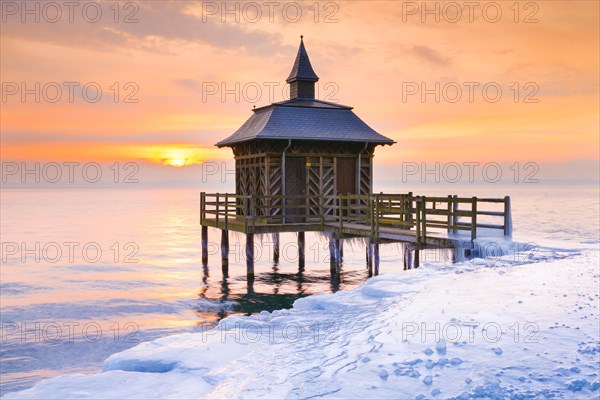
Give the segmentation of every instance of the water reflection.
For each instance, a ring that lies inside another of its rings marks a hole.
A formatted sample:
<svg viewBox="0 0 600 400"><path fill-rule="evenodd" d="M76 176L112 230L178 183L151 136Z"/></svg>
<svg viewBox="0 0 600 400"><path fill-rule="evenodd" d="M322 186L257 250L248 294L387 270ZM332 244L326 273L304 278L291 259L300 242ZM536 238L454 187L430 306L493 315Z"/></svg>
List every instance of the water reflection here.
<svg viewBox="0 0 600 400"><path fill-rule="evenodd" d="M331 267L328 274L323 270L317 270L306 273L306 266L299 265L295 273L281 271L278 262L273 262L270 271L266 271L253 275L241 276L237 275L232 278L223 270L220 278L218 295L210 290L210 269L209 265L202 267L202 286L198 292L198 299L217 300L222 303L235 302L235 306L231 309L223 308L216 312L215 318L207 318L206 312L199 309L195 311L198 317L197 325L213 324L233 313L239 313L247 315L260 312L264 310L269 311L291 308L295 300L313 294L315 289L309 290L306 284L324 289L328 284L328 291L335 292L339 291L342 285L356 285L373 275L373 269L368 267L367 272L352 270L345 272L342 263Z"/></svg>
<svg viewBox="0 0 600 400"><path fill-rule="evenodd" d="M65 323L77 323L80 328L89 323L98 324L104 333L100 342L85 342L80 330L74 342L63 340L57 343L40 340L22 340L18 333L6 338L2 347L0 394L29 387L41 379L59 374L97 371L108 356L142 342L173 334L198 331L198 326L214 324L231 314L247 314L292 307L296 299L316 293L327 293L350 289L381 273L402 270L403 249L397 245L381 245L381 265L365 262L366 242L343 240L340 244L341 264L330 267L328 238L312 233L305 234L305 259L298 258L298 235L256 237L259 248L272 241L257 258L254 278L248 279L244 259L245 236L232 232L225 238L219 230L208 229L207 264L203 267L201 241L202 231L198 224L198 191L189 189L154 189L150 190L50 190L2 191L2 241L28 244L30 249L34 243L66 242L100 243L106 257L92 264L78 255L73 262L65 256L57 263L34 262L31 258L25 263L17 256L2 264L0 289L2 322L18 324L57 324L66 328ZM114 254L110 249L116 241L122 246L133 241L139 248L135 264L113 259ZM132 322L138 330L134 342L113 339L114 326L122 327ZM220 241L227 241L230 251L226 262L222 262Z"/></svg>

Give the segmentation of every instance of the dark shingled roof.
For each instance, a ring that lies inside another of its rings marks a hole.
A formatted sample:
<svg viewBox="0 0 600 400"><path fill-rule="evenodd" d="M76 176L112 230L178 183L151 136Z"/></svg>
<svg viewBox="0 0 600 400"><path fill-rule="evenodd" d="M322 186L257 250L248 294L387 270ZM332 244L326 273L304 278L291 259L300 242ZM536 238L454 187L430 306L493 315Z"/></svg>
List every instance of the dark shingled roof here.
<svg viewBox="0 0 600 400"><path fill-rule="evenodd" d="M300 45L292 70L290 74L286 80L286 82L290 83L297 80L314 81L318 81L318 77L314 71L312 67L301 36L301 41Z"/></svg>
<svg viewBox="0 0 600 400"><path fill-rule="evenodd" d="M229 146L239 143L257 139L312 140L358 142L366 142L376 144L393 144L394 141L374 131L353 112L351 107L315 99L299 98L290 99L253 110L254 114L232 135L216 144L218 147ZM298 80L314 82L319 80L312 68L302 40L291 74L287 79L288 83Z"/></svg>
<svg viewBox="0 0 600 400"><path fill-rule="evenodd" d="M290 139L359 142L367 142L377 144L393 144L394 141L374 131L353 112L351 107L315 100L294 99L255 109L253 114L237 131L227 138L217 143L218 147L229 146L238 143L256 139Z"/></svg>

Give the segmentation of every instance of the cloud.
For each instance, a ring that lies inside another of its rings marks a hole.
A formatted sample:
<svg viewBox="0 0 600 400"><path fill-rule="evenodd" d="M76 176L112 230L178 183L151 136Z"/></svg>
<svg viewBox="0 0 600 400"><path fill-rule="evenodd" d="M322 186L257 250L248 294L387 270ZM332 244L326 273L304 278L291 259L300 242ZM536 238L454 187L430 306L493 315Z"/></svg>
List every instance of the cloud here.
<svg viewBox="0 0 600 400"><path fill-rule="evenodd" d="M425 46L414 45L411 50L415 55L422 59L433 64L442 66L449 65L450 63L449 59L445 58L441 55L435 50Z"/></svg>
<svg viewBox="0 0 600 400"><path fill-rule="evenodd" d="M113 2L93 3L102 8L97 22L91 22L90 17L84 18L82 7L75 8L72 14L73 22L69 22L68 8L62 9L62 17L55 23L49 23L47 19L55 17L47 12L40 11L39 23L35 21L35 16L23 15L20 11L13 15L2 16L7 19L3 24L3 36L70 47L82 47L96 50L109 51L118 48L129 49L134 48L154 52L169 52L170 45L177 42L185 42L208 45L223 49L245 50L251 48L253 52L259 55L273 55L282 49L282 36L278 33L271 33L254 28L250 30L240 23L223 23L217 18L208 18L204 22L201 15L194 15L188 11L186 2L151 1L136 3L138 8L120 9L120 13L116 17ZM88 15L94 15L93 11L87 11Z"/></svg>
<svg viewBox="0 0 600 400"><path fill-rule="evenodd" d="M195 130L160 132L149 132L129 133L125 132L117 135L107 135L102 132L83 134L67 134L59 132L49 131L45 133L36 133L24 131L12 131L2 132L1 141L3 146L7 145L48 144L63 144L67 145L74 144L144 144L167 143L206 143L211 146L214 143L231 133L229 130L224 129L220 130L216 129L200 129Z"/></svg>
<svg viewBox="0 0 600 400"><path fill-rule="evenodd" d="M201 88L198 82L198 81L191 79L179 79L175 81L178 85L179 85L194 92L201 92Z"/></svg>

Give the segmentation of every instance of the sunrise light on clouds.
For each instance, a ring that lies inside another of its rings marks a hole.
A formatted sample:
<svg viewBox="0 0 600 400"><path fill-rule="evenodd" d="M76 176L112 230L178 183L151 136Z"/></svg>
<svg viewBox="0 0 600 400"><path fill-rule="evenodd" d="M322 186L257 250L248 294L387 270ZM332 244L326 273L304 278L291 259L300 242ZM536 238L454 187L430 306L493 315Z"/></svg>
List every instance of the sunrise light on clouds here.
<svg viewBox="0 0 600 400"><path fill-rule="evenodd" d="M542 2L537 10L521 7L518 15L503 2L503 18L492 24L479 8L472 10L472 21L465 5L458 22L448 22L449 16L415 12L411 3L379 2L339 2L336 9L322 7L316 20L310 3L303 4L304 18L289 24L282 10L273 10L273 17L250 23L251 9L240 8L239 15L224 15L203 3L162 1L141 3L135 8L121 9L118 24L107 7L98 23L89 23L75 11L73 24L65 16L55 24L30 17L22 24L20 11L5 10L2 37L2 158L13 160L64 160L76 158L88 160L131 159L167 165L190 164L229 158L229 153L212 145L235 130L251 115L250 109L285 99L285 82L300 34L304 34L314 67L320 77L320 97L351 105L375 129L399 142L399 147L382 149L378 156L381 162L420 161L510 161L569 162L575 160L598 160L598 2ZM496 103L489 98L499 86L503 92ZM134 22L120 21L135 10ZM441 99L432 93L422 96L421 88L436 91ZM40 98L22 91L37 89ZM94 102L98 87L103 92L99 101ZM469 94L467 83L479 83ZM484 85L493 83L487 94L483 92ZM463 92L456 102L458 86ZM420 89L412 94L413 83ZM55 85L63 90L58 97Z"/></svg>

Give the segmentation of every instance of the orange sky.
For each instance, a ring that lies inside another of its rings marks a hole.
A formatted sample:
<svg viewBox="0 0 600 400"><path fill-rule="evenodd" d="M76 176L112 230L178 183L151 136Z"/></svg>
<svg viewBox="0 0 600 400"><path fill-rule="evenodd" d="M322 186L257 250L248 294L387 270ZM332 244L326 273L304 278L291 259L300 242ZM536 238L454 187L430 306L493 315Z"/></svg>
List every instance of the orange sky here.
<svg viewBox="0 0 600 400"><path fill-rule="evenodd" d="M304 3L299 22L291 22L296 10L283 1L273 11L273 20L269 22L269 8L262 6L262 16L254 23L255 12L244 3L228 3L232 9L239 4L239 23L231 13L225 23L206 6L223 7L221 2L155 1L138 4L139 10L122 1L116 23L112 2L102 3L102 18L94 24L85 20L81 9L74 10L72 24L64 7L58 23L44 21L55 17L54 10L40 10L40 21L2 4L1 68L2 72L2 160L95 161L141 159L154 163L187 164L232 157L229 149L216 149L212 144L236 130L251 114L250 108L285 99L282 89L294 59L301 33L318 76L321 97L356 107L354 111L374 129L398 142L395 146L378 149L376 158L387 165L404 161L559 162L599 159L599 7L597 1L556 1L520 2L518 17L513 2L480 2L471 23L465 3L428 2L428 8L439 7L439 24L435 16L413 8L423 3L382 1L322 2L316 16L313 2ZM444 96L436 103L433 93L422 100L419 93L403 99L403 92L412 82L428 87L464 88L461 100L454 103ZM92 82L102 89L103 97L95 104L82 98L81 86ZM495 103L485 100L480 87L491 82L502 88L502 97ZM21 85L33 90L36 84L49 85L37 104L33 93L21 99ZM234 90L237 82L240 90L221 101L221 85ZM471 102L465 81L479 83ZM455 23L447 21L457 17L452 4L463 4L462 15ZM79 83L70 102L66 81ZM56 96L54 85L62 87L62 95L56 103L48 102ZM498 22L490 22L499 3L502 14ZM206 88L216 84L220 93L206 96ZM272 84L278 84L274 99L267 92ZM138 22L122 22L131 13ZM263 91L261 97L249 89L258 87ZM535 103L523 102L530 93ZM135 102L124 102L128 93ZM525 18L539 22L524 23ZM115 103L116 86L120 92Z"/></svg>

